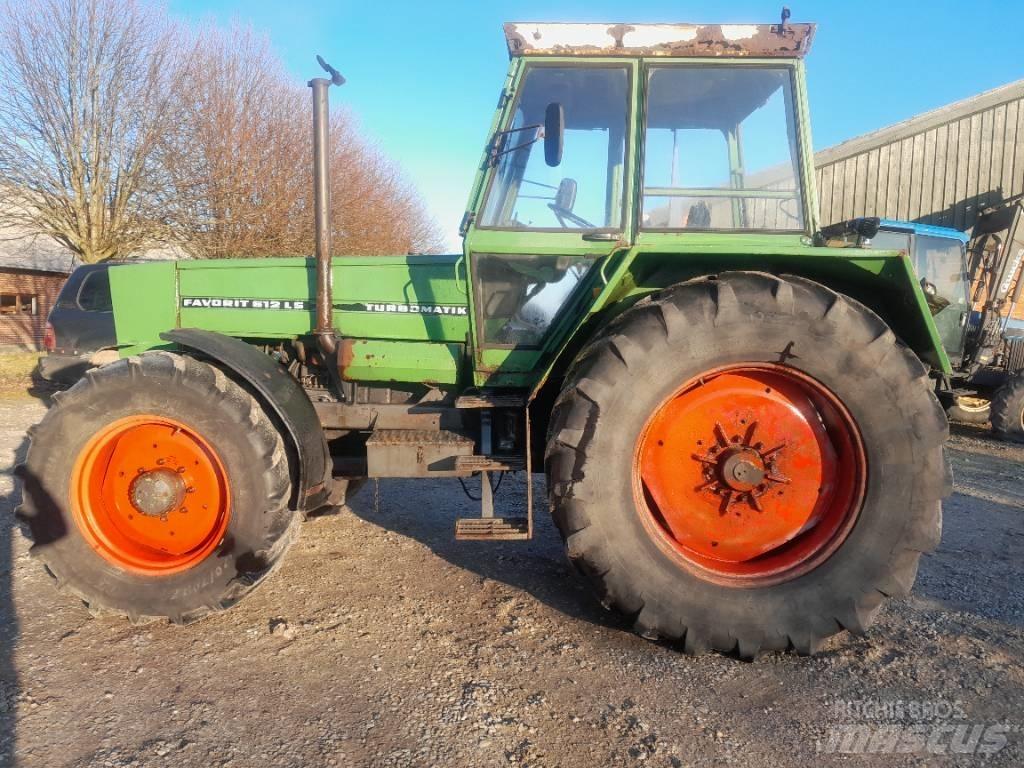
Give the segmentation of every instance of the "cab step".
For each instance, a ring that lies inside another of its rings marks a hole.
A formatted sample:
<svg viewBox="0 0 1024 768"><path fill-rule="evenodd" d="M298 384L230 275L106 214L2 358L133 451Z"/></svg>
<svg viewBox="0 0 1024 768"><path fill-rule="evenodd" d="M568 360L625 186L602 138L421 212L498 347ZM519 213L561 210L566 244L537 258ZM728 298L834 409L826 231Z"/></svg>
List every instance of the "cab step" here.
<svg viewBox="0 0 1024 768"><path fill-rule="evenodd" d="M522 517L512 518L484 517L482 518L464 518L457 520L455 536L457 540L528 540L531 536L530 526L528 518Z"/></svg>
<svg viewBox="0 0 1024 768"><path fill-rule="evenodd" d="M389 477L431 477L464 475L465 471L456 469L456 460L469 457L474 453L475 444L473 440L463 435L444 430L380 429L374 431L366 441L367 461L367 476L376 478Z"/></svg>
<svg viewBox="0 0 1024 768"><path fill-rule="evenodd" d="M472 473L482 471L521 471L525 469L525 458L521 456L497 456L464 455L455 457L455 469L459 472Z"/></svg>
<svg viewBox="0 0 1024 768"><path fill-rule="evenodd" d="M455 407L459 409L521 408L526 406L526 395L521 393L510 393L506 391L480 390L460 395L455 402Z"/></svg>

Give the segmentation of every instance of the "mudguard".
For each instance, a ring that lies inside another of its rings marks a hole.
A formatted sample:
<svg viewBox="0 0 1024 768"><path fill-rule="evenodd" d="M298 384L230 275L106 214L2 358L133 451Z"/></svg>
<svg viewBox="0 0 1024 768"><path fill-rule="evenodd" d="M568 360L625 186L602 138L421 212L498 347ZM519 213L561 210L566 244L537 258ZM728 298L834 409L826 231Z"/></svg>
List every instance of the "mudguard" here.
<svg viewBox="0 0 1024 768"><path fill-rule="evenodd" d="M272 358L241 340L214 332L191 328L171 330L160 334L161 339L210 358L239 376L253 388L257 396L276 416L287 432L286 437L297 459L296 491L291 502L292 508L301 511L313 510L326 503L331 484L332 463L319 419L310 400L300 385Z"/></svg>

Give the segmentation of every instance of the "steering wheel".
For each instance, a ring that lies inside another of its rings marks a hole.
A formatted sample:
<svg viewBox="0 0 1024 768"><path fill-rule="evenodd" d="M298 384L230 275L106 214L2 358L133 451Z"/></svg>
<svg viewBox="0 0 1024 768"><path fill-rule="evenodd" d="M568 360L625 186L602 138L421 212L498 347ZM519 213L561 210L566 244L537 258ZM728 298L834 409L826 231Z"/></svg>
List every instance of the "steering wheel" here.
<svg viewBox="0 0 1024 768"><path fill-rule="evenodd" d="M568 210L559 206L554 203L549 203L548 206L554 213L563 228L571 228L566 224L566 220L580 228L591 229L596 229L597 226Z"/></svg>

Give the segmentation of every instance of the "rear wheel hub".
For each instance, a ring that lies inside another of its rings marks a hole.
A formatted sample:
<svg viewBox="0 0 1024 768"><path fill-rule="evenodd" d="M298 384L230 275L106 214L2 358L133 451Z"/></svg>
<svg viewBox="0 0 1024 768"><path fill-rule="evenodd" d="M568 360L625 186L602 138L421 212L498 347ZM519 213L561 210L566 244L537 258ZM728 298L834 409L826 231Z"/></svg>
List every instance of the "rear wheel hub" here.
<svg viewBox="0 0 1024 768"><path fill-rule="evenodd" d="M834 552L852 527L863 498L866 463L859 433L853 419L831 391L798 370L775 364L749 364L714 370L685 385L654 413L640 437L634 468L638 504L650 530L687 566L713 581L763 582L785 580L813 568Z"/></svg>

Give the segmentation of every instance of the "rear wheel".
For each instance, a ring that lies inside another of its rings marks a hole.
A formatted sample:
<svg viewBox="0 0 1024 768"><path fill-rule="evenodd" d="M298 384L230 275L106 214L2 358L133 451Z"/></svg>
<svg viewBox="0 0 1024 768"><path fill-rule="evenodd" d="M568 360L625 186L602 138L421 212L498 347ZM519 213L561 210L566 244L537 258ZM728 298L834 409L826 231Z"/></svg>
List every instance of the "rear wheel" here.
<svg viewBox="0 0 1024 768"><path fill-rule="evenodd" d="M24 502L19 511L34 541L32 549L60 585L82 598L93 610L110 610L133 618L164 617L183 622L231 606L271 572L294 537L296 517L287 507L292 485L283 440L256 399L212 366L178 355L157 351L92 370L57 402L34 432L23 472Z"/></svg>
<svg viewBox="0 0 1024 768"><path fill-rule="evenodd" d="M840 629L865 630L886 596L907 594L914 580L920 554L937 546L943 498L951 486L942 450L948 426L924 367L872 311L807 279L734 272L675 286L625 312L581 354L555 406L546 458L551 508L573 562L593 582L606 606L628 616L642 635L680 640L690 653L713 648L752 656L761 650L794 648L807 654Z"/></svg>
<svg viewBox="0 0 1024 768"><path fill-rule="evenodd" d="M991 419L994 432L1001 438L1018 442L1024 442L1024 369L1011 377L997 390L992 401L992 414Z"/></svg>

